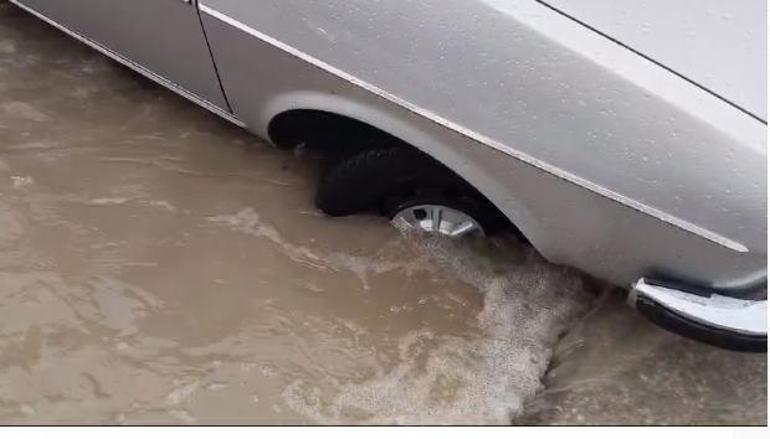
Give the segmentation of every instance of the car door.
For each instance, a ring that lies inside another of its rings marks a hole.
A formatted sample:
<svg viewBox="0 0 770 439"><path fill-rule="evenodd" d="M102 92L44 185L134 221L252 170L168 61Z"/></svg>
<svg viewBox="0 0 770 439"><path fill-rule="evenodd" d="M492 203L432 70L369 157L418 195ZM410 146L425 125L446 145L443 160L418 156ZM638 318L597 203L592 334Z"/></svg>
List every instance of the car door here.
<svg viewBox="0 0 770 439"><path fill-rule="evenodd" d="M14 1L36 12L54 22L118 55L128 61L163 78L172 86L218 108L230 112L221 88L197 11L197 0L16 0Z"/></svg>

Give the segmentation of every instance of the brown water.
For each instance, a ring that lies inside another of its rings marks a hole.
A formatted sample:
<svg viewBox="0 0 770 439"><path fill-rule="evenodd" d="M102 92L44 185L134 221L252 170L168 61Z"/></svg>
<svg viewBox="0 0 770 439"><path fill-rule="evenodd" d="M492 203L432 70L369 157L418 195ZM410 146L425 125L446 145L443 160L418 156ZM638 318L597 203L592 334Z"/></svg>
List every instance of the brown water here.
<svg viewBox="0 0 770 439"><path fill-rule="evenodd" d="M310 153L277 151L256 138L143 79L10 6L0 4L0 423L393 423L766 422L766 356L737 355L695 344L657 330L605 294L598 308L593 307L601 293L576 272L546 263L532 250L506 235L489 241L449 242L403 235L378 217L330 219L318 214L311 203L319 163ZM658 407L672 387L695 402L679 418ZM557 339L582 318L578 328L557 345ZM542 384L555 345L558 356ZM714 365L709 373L700 372L704 363Z"/></svg>

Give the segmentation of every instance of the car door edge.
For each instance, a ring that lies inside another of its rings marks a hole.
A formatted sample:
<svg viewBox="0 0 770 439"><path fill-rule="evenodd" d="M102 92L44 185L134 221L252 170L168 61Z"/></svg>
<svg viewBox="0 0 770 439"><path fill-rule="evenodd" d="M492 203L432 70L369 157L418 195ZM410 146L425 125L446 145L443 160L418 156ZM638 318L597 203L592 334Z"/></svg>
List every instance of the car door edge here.
<svg viewBox="0 0 770 439"><path fill-rule="evenodd" d="M18 0L9 0L10 3L31 14L73 38L96 50L102 54L127 67L187 99L222 118L240 127L245 127L244 123L234 115L194 93L189 91L165 77L160 75L106 47L68 28Z"/></svg>

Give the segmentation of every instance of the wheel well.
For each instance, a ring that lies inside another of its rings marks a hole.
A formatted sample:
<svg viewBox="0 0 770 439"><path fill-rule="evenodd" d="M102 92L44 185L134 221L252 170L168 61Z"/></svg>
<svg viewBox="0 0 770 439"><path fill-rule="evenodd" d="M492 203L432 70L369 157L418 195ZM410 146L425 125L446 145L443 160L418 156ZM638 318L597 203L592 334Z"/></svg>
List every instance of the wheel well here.
<svg viewBox="0 0 770 439"><path fill-rule="evenodd" d="M273 117L268 126L268 135L273 143L280 148L291 148L305 142L310 146L327 150L331 148L345 147L350 148L360 148L374 140L386 141L391 144L401 144L405 147L413 147L401 140L379 129L360 121L333 113L316 110L291 110Z"/></svg>
<svg viewBox="0 0 770 439"><path fill-rule="evenodd" d="M388 133L361 121L333 113L316 110L290 110L273 117L268 126L268 136L273 143L280 148L291 148L304 143L309 147L320 149L325 154L331 154L365 150L374 145L386 143L393 146L397 145L417 151L429 160L433 161L469 189L484 202L489 204L506 222L510 224L515 234L526 240L523 234L512 224L502 212L472 185L452 170L412 145Z"/></svg>

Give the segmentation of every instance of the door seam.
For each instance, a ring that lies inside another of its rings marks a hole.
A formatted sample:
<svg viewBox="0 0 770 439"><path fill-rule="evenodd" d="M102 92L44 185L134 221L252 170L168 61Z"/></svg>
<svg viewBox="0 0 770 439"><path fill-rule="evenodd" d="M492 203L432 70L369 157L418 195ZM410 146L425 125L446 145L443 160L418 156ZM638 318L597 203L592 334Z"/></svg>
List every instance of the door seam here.
<svg viewBox="0 0 770 439"><path fill-rule="evenodd" d="M218 82L218 85L229 113L234 114L234 112L225 89L213 51L211 47L201 15L198 0L195 0L192 6L196 9L195 10L201 30L213 68L215 76Z"/></svg>

